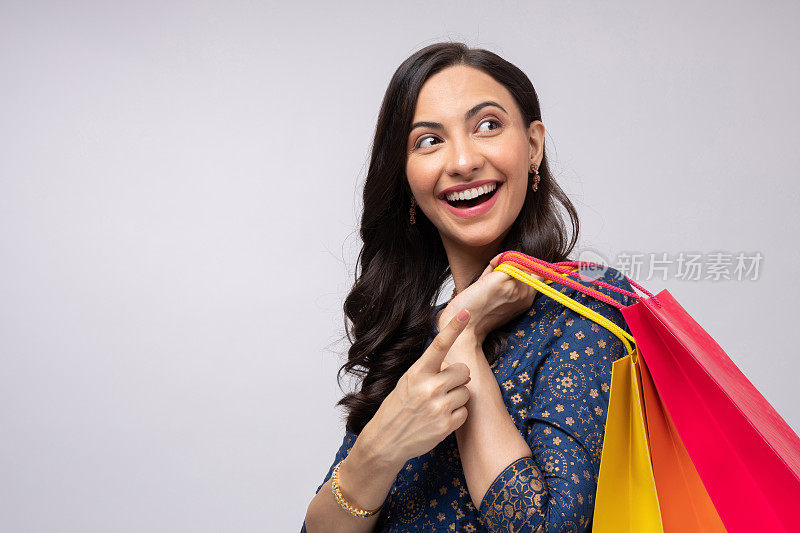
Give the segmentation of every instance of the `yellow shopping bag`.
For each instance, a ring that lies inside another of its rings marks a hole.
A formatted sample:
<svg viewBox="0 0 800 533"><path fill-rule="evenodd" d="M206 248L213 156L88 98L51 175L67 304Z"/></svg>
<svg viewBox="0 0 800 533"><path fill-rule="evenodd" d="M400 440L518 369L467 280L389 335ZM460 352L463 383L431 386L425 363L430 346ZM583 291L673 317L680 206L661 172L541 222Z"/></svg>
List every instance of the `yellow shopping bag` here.
<svg viewBox="0 0 800 533"><path fill-rule="evenodd" d="M638 347L634 352L613 362L609 404L599 473L592 532L662 532L663 528L652 467L643 410L638 354Z"/></svg>

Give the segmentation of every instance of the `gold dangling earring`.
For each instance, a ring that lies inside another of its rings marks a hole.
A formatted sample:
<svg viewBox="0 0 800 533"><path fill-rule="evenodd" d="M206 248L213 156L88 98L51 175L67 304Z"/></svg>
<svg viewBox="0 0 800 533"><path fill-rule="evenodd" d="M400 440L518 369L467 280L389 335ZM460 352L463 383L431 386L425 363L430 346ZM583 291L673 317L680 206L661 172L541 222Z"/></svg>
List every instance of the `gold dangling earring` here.
<svg viewBox="0 0 800 533"><path fill-rule="evenodd" d="M413 225L416 223L416 201L414 197L412 195L411 202L411 206L409 210L410 220L410 224Z"/></svg>
<svg viewBox="0 0 800 533"><path fill-rule="evenodd" d="M534 192L538 190L538 184L540 180L540 177L538 171L533 162L531 162L530 167L530 173L534 173L533 182L531 188Z"/></svg>

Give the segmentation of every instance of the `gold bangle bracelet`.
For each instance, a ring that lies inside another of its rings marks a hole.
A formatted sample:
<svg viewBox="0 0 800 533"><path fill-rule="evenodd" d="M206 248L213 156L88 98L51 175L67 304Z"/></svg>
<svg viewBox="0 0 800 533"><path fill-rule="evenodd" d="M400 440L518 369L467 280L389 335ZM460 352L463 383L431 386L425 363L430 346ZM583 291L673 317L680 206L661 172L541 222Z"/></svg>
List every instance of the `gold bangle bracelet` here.
<svg viewBox="0 0 800 533"><path fill-rule="evenodd" d="M355 507L346 501L341 492L339 484L339 468L343 460L334 467L332 475L332 491L335 498L342 508L353 516L360 517L368 517L378 512L383 506L383 504L374 510L366 510Z"/></svg>

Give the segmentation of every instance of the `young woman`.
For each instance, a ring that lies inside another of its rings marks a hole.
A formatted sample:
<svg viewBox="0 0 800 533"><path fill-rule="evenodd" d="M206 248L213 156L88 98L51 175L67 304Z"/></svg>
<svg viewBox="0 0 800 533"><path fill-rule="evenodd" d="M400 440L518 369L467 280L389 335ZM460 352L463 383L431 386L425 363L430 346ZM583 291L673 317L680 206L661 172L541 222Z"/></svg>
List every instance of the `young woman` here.
<svg viewBox="0 0 800 533"><path fill-rule="evenodd" d="M302 529L311 533L359 531L580 531L590 530L613 361L625 354L614 334L502 272L493 272L500 252L514 250L552 262L567 261L579 234L577 211L549 172L544 144L545 132L535 88L521 70L492 52L446 41L426 47L405 60L392 77L380 110L363 197L361 269L344 304L350 342L349 359L342 369L361 377L361 388L338 401L349 411L343 443L308 509ZM594 309L627 330L622 314L614 307L554 283L554 287ZM581 270L616 286L633 290L615 268ZM456 286L449 303L436 305L440 291L451 275ZM591 285L628 306L629 297ZM559 207L567 212L572 228L568 234Z"/></svg>

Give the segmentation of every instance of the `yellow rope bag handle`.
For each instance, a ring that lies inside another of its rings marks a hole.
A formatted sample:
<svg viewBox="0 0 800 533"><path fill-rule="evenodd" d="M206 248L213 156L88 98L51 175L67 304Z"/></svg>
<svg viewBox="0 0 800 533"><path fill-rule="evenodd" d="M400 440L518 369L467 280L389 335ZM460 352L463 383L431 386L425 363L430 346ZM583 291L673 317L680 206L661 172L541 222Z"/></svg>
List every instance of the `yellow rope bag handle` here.
<svg viewBox="0 0 800 533"><path fill-rule="evenodd" d="M606 328L621 340L629 355L635 358L634 351L630 343L635 343L634 338L612 321L593 310L585 306L550 286L550 285L535 278L530 274L510 264L510 262L503 262L497 266L494 270L503 272L535 288L540 292L554 299L567 307Z"/></svg>

